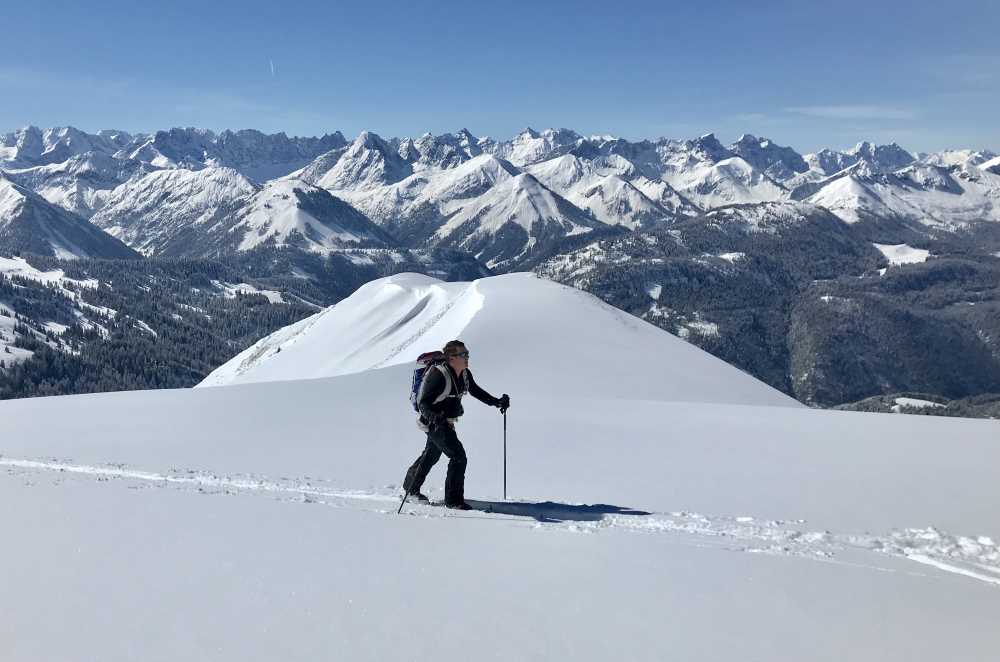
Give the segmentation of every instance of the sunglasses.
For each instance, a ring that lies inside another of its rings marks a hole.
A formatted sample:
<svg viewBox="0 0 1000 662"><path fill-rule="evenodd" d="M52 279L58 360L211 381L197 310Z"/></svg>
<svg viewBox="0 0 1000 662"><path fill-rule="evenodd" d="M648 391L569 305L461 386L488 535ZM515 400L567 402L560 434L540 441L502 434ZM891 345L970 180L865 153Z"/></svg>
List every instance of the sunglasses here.
<svg viewBox="0 0 1000 662"><path fill-rule="evenodd" d="M452 355L453 356L461 358L468 360L470 355L468 351L464 351L464 352L457 353Z"/></svg>

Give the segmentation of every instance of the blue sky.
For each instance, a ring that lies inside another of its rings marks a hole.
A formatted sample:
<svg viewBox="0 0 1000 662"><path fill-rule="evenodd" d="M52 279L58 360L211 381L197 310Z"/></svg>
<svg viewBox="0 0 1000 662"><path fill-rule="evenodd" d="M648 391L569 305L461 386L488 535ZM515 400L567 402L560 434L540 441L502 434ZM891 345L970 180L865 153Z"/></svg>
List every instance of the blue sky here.
<svg viewBox="0 0 1000 662"><path fill-rule="evenodd" d="M291 135L315 135L340 129L349 137L366 128L385 136L448 132L464 127L479 136L510 137L522 128L568 127L584 133L610 133L628 138L691 137L713 131L726 142L747 131L808 152L825 146L843 148L860 140L895 141L914 151L966 146L1000 151L1000 2L961 2L726 2L447 2L215 2L125 3L111 0L99 3L14 0L4 6L4 57L0 59L0 132L28 124L146 131L177 126L285 131Z"/></svg>

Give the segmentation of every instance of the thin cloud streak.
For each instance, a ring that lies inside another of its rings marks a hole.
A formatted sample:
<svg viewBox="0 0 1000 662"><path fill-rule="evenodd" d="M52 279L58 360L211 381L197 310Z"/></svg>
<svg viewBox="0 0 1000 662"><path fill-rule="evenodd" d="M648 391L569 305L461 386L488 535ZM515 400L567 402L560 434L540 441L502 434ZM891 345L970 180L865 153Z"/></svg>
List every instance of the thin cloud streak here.
<svg viewBox="0 0 1000 662"><path fill-rule="evenodd" d="M917 118L917 113L908 109L890 106L870 105L821 105L817 106L788 107L785 112L827 119L878 120L911 120Z"/></svg>

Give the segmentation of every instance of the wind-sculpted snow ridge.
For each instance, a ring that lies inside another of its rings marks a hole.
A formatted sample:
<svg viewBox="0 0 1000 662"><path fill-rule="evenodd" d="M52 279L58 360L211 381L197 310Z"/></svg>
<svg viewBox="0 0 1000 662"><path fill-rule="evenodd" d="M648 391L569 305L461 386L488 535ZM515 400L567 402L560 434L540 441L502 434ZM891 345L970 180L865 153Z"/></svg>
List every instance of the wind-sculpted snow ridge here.
<svg viewBox="0 0 1000 662"><path fill-rule="evenodd" d="M482 306L482 298L474 283L446 283L420 274L402 274L378 280L365 285L347 299L330 308L266 337L211 373L199 386L215 386L233 383L325 377L348 374L412 361L429 347L438 348L461 333Z"/></svg>
<svg viewBox="0 0 1000 662"><path fill-rule="evenodd" d="M795 401L667 332L608 305L588 294L526 274L513 274L451 284L418 274L400 274L368 283L335 306L270 335L211 373L199 386L205 386L338 376L413 362L423 352L440 348L449 340L460 338L474 351L517 356L525 350L520 344L528 338L533 352L546 358L545 365L536 367L536 380L548 380L552 387L577 391L602 378L614 382L600 387L636 397L796 406ZM643 357L644 370L635 376L618 357L624 351ZM586 357L565 350L579 343L589 348Z"/></svg>
<svg viewBox="0 0 1000 662"><path fill-rule="evenodd" d="M702 543L737 552L801 557L836 563L839 552L852 549L903 558L1000 588L1000 547L991 537L954 535L931 527L901 528L882 535L809 530L806 520L761 519L750 516L719 516L684 511L652 512L623 506L524 501L471 501L481 512L466 514L434 509L418 503L408 505L406 514L419 517L483 517L503 522L522 521L539 530L581 533L626 533L684 535ZM220 474L192 469L148 471L121 464L90 465L52 458L40 460L0 457L0 467L6 468L8 474L31 481L48 474L58 474L61 480L75 479L122 483L131 488L170 488L217 495L267 496L279 500L357 510L380 515L395 515L399 487L391 485L378 490L352 489L318 476L288 477L277 478L258 474ZM871 559L867 564L877 568L877 560Z"/></svg>

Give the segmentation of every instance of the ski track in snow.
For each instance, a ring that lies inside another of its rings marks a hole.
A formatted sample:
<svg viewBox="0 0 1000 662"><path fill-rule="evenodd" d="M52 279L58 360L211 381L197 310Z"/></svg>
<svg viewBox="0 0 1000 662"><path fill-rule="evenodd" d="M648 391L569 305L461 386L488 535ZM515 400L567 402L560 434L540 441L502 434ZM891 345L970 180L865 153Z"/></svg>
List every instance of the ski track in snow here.
<svg viewBox="0 0 1000 662"><path fill-rule="evenodd" d="M582 533L596 533L608 530L647 534L672 534L686 537L696 543L735 551L800 557L833 563L837 551L860 550L897 557L1000 587L1000 547L992 538L952 535L932 527L895 530L888 535L850 534L806 530L804 520L767 520L746 516L711 516L685 511L644 513L615 507L514 501L494 503L494 512L455 512L408 502L406 513L423 517L492 519L519 522L542 530ZM56 458L45 460L16 459L0 456L0 467L5 467L9 476L23 476L28 486L39 482L31 476L56 475L55 485L66 479L127 482L132 489L168 487L208 494L233 494L268 495L279 500L309 503L394 515L399 502L399 487L391 484L380 490L345 489L319 477L277 478L255 475L221 475L189 469L173 469L164 473L140 470L121 464L87 465ZM868 569L887 570L877 566L865 565Z"/></svg>

